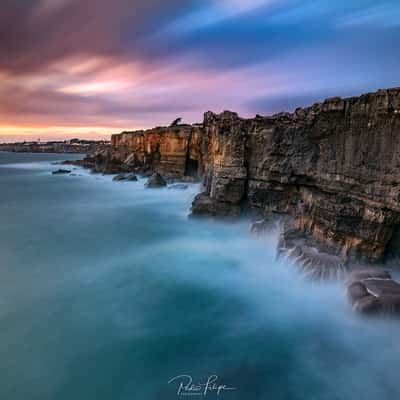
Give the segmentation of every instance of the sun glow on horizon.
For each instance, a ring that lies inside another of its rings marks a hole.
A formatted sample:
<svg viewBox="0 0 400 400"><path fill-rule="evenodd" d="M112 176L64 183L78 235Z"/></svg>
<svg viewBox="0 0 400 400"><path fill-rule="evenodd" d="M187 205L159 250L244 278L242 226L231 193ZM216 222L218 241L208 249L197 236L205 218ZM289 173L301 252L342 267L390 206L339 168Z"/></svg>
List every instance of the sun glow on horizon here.
<svg viewBox="0 0 400 400"><path fill-rule="evenodd" d="M253 117L257 114L268 115L310 105L327 97L356 95L381 88L395 87L400 84L397 72L398 54L393 47L400 37L399 22L400 8L396 0L381 0L379 7L371 1L319 1L317 7L314 0L227 0L156 2L116 0L98 0L96 8L87 0L31 0L26 8L17 1L0 2L0 14L4 26L0 51L0 142L20 140L61 140L73 137L102 139L122 130L144 129L168 124L180 116L185 123L201 122L204 111L233 110L243 117ZM370 41L372 31L374 40Z"/></svg>
<svg viewBox="0 0 400 400"><path fill-rule="evenodd" d="M66 140L74 138L97 140L108 140L113 133L117 133L125 129L121 127L82 126L26 126L4 125L0 125L0 143L3 142L35 141L39 139L44 141L59 140Z"/></svg>

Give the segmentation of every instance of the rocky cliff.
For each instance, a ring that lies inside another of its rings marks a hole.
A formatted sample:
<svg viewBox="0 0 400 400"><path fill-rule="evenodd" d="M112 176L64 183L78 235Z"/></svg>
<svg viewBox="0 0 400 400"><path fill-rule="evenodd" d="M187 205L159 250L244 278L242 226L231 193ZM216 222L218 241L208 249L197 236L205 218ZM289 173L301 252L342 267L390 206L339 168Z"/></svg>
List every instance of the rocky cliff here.
<svg viewBox="0 0 400 400"><path fill-rule="evenodd" d="M121 164L128 168L146 171L156 171L169 177L179 177L198 174L199 146L199 140L201 136L202 126L200 125L179 125L171 127L160 127L144 131L124 132L120 134L112 136L112 159L115 164Z"/></svg>
<svg viewBox="0 0 400 400"><path fill-rule="evenodd" d="M244 119L229 111L218 115L211 112L205 113L203 124L186 125L135 132L126 132L112 137L112 148L109 159L126 169L156 170L160 173L173 176L194 175L204 180L205 190L193 200L193 215L237 216L247 210L266 219L278 213L288 216L280 247L289 249L297 244L300 238L307 247L316 245L344 262L353 258L363 258L373 261L381 260L400 222L400 88L384 90L348 99L332 98L308 108L299 108L293 113L283 113L268 117L257 116L253 119Z"/></svg>

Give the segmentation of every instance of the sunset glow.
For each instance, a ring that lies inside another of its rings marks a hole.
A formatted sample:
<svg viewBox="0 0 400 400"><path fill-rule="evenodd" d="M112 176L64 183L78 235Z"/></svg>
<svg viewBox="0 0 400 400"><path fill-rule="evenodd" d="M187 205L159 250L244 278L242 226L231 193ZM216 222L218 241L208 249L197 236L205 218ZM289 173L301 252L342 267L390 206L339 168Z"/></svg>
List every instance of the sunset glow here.
<svg viewBox="0 0 400 400"><path fill-rule="evenodd" d="M395 76L400 55L390 47L400 36L397 3L391 0L382 1L379 5L369 0L348 1L276 0L259 0L251 2L239 0L212 1L176 0L166 3L160 0L142 1L125 1L33 0L28 2L5 2L0 5L0 18L2 37L0 44L0 141L67 138L77 135L84 138L101 138L121 129L135 129L167 124L179 116L186 122L201 121L203 111L231 109L245 116L273 113L312 103L326 97L338 95L354 95L370 90L398 85Z"/></svg>

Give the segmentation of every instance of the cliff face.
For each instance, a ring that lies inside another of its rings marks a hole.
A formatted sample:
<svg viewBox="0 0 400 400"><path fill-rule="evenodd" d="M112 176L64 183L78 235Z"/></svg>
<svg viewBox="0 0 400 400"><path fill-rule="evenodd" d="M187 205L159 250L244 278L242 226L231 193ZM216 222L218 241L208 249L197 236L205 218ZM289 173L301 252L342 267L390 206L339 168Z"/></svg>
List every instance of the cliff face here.
<svg viewBox="0 0 400 400"><path fill-rule="evenodd" d="M115 164L119 163L128 168L144 170L154 170L171 177L178 177L186 175L197 175L199 154L198 153L198 141L200 137L201 126L181 125L174 127L162 127L144 131L126 132L112 136L111 144L112 148L112 159Z"/></svg>
<svg viewBox="0 0 400 400"><path fill-rule="evenodd" d="M204 212L203 204L209 202L211 213L237 214L244 204L257 210L264 216L268 216L271 212L288 213L293 217L290 221L289 228L311 236L332 251L340 250L341 256L345 259L349 256L364 256L372 260L380 259L400 220L400 89L392 89L348 99L334 98L305 109L299 109L293 114L283 113L272 117L244 120L232 113L217 115L207 113L204 122L205 138L211 158L206 174L208 184L206 192L197 198L194 204L194 211Z"/></svg>
<svg viewBox="0 0 400 400"><path fill-rule="evenodd" d="M235 113L227 112L217 115L210 112L205 113L203 125L183 126L116 135L112 139L112 156L124 164L145 167L178 176L190 173L203 177L206 190L195 198L192 211L196 215L238 216L243 210L251 210L266 218L275 213L290 215L282 241L289 247L293 234L299 234L345 260L352 257L364 257L373 261L381 259L400 221L400 89L389 89L348 99L332 98L308 108L298 109L293 114L283 113L268 117L257 117L253 119L242 119Z"/></svg>

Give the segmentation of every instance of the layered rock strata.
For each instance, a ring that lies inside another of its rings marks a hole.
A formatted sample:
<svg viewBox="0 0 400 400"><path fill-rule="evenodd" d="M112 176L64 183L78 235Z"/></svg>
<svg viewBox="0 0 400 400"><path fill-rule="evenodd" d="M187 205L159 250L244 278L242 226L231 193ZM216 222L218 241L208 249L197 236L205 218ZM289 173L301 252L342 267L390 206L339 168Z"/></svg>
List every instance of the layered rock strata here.
<svg viewBox="0 0 400 400"><path fill-rule="evenodd" d="M125 132L112 136L111 145L112 150L111 159L114 164L120 164L126 168L139 169L145 171L156 171L163 175L174 177L178 177L194 175L198 175L198 161L200 157L199 153L198 144L202 127L201 125L178 125L173 127L161 127L145 131Z"/></svg>
<svg viewBox="0 0 400 400"><path fill-rule="evenodd" d="M363 259L374 262L382 260L400 221L400 88L394 88L345 99L332 98L307 108L299 108L293 113L281 113L269 117L241 118L235 113L226 111L220 114L206 112L202 124L177 126L113 135L109 154L96 155L90 160L98 171L156 171L167 177L195 176L203 180L205 190L194 199L192 210L193 215L204 215L234 217L249 212L267 220L273 215L287 215L281 242L281 251L291 251L295 248L308 259L318 260L312 249L317 247L320 254L337 257L329 260L330 264L343 265L353 259ZM297 235L301 240L302 245L292 239Z"/></svg>
<svg viewBox="0 0 400 400"><path fill-rule="evenodd" d="M379 261L384 257L386 249L400 221L400 89L388 89L348 99L333 98L304 109L297 109L293 114L283 113L270 117L258 117L254 119L240 119L237 114L226 112L219 115L205 113L203 141L207 143L205 175L206 190L194 200L193 212L203 214L209 209L211 214L236 215L246 209L250 209L267 218L273 213L290 215L284 231L291 235L296 232L309 239L325 252L337 255L344 262L354 258L364 258L370 261Z"/></svg>

